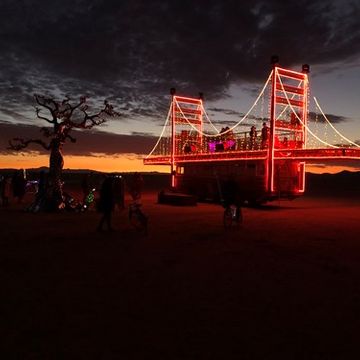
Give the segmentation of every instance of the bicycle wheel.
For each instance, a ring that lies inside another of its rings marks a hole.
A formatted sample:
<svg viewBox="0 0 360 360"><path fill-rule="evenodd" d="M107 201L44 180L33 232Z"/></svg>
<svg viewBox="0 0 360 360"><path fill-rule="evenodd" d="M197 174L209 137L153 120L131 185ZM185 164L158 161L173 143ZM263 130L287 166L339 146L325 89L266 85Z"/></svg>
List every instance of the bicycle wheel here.
<svg viewBox="0 0 360 360"><path fill-rule="evenodd" d="M238 212L236 216L236 220L237 226L240 226L243 222L243 216L242 209L243 208L239 207Z"/></svg>
<svg viewBox="0 0 360 360"><path fill-rule="evenodd" d="M148 220L147 218L141 211L137 210L132 212L129 217L130 222L134 228L138 231L142 232L147 233L147 224Z"/></svg>
<svg viewBox="0 0 360 360"><path fill-rule="evenodd" d="M225 229L227 229L231 228L233 221L233 216L232 211L230 207L226 207L223 214L223 224Z"/></svg>

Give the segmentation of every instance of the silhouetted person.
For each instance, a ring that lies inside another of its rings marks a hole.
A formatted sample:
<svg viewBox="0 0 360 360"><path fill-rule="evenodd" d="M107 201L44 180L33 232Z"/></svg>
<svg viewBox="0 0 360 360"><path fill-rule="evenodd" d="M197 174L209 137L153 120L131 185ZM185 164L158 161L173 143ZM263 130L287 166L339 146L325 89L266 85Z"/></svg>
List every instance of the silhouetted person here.
<svg viewBox="0 0 360 360"><path fill-rule="evenodd" d="M1 207L3 204L3 190L4 186L5 178L4 176L0 175L0 191L1 203Z"/></svg>
<svg viewBox="0 0 360 360"><path fill-rule="evenodd" d="M286 148L288 147L288 138L286 137L284 137L283 142L283 147Z"/></svg>
<svg viewBox="0 0 360 360"><path fill-rule="evenodd" d="M103 182L100 191L99 210L103 215L100 220L99 224L97 228L98 231L102 231L104 223L106 223L107 229L112 232L113 230L111 223L111 218L112 212L114 208L113 183L113 177L107 176Z"/></svg>
<svg viewBox="0 0 360 360"><path fill-rule="evenodd" d="M14 198L17 198L19 203L21 203L23 198L25 194L26 186L26 180L24 176L23 170L17 170L19 171L15 172L12 178L12 184L13 194Z"/></svg>
<svg viewBox="0 0 360 360"><path fill-rule="evenodd" d="M187 142L184 146L184 148L183 149L185 154L187 154L191 153L191 147L189 143Z"/></svg>
<svg viewBox="0 0 360 360"><path fill-rule="evenodd" d="M131 180L130 187L129 191L131 196L134 201L136 200L140 200L141 198L144 181L142 176L140 173L136 172L135 172Z"/></svg>
<svg viewBox="0 0 360 360"><path fill-rule="evenodd" d="M121 212L125 207L125 189L124 178L121 176L115 176L113 182L113 184L114 206L117 207Z"/></svg>
<svg viewBox="0 0 360 360"><path fill-rule="evenodd" d="M1 190L2 206L6 207L9 206L9 199L11 195L11 180L9 176L4 176L1 183Z"/></svg>
<svg viewBox="0 0 360 360"><path fill-rule="evenodd" d="M84 174L82 178L81 185L82 192L83 196L83 204L85 204L87 196L88 196L90 188L89 187L89 178L88 174Z"/></svg>
<svg viewBox="0 0 360 360"><path fill-rule="evenodd" d="M36 212L43 210L46 203L47 198L46 189L47 191L46 184L46 175L44 171L40 171L38 183L37 192L35 196L35 199L28 209L29 211Z"/></svg>
<svg viewBox="0 0 360 360"><path fill-rule="evenodd" d="M252 151L255 147L257 135L256 127L253 125L250 130L250 149L252 149Z"/></svg>
<svg viewBox="0 0 360 360"><path fill-rule="evenodd" d="M241 205L242 204L240 191L239 186L236 180L234 175L230 175L228 179L224 182L223 187L223 204L225 208L232 206L230 205L235 205L236 207L236 220L239 220Z"/></svg>
<svg viewBox="0 0 360 360"><path fill-rule="evenodd" d="M266 123L265 121L263 124L263 126L261 132L261 148L263 149L267 147L269 138L269 128Z"/></svg>

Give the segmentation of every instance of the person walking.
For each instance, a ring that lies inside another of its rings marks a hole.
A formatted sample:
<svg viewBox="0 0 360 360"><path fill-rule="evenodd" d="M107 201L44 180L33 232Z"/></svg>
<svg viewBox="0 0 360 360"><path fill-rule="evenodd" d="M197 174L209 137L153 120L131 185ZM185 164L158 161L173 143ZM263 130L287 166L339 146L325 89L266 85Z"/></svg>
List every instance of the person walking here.
<svg viewBox="0 0 360 360"><path fill-rule="evenodd" d="M82 203L84 204L86 203L86 199L89 194L90 187L89 186L89 177L87 173L83 175L81 183L82 197Z"/></svg>
<svg viewBox="0 0 360 360"><path fill-rule="evenodd" d="M137 172L135 172L131 180L129 191L133 201L140 201L141 199L144 182L143 178L141 174Z"/></svg>
<svg viewBox="0 0 360 360"><path fill-rule="evenodd" d="M46 187L46 175L44 171L40 171L37 189L33 203L29 206L28 211L33 212L38 212L45 209L46 201L47 200L46 193L47 188Z"/></svg>
<svg viewBox="0 0 360 360"><path fill-rule="evenodd" d="M22 169L15 172L12 178L12 186L13 194L14 198L17 198L17 203L21 203L24 197L26 189L26 180L24 176L24 172Z"/></svg>
<svg viewBox="0 0 360 360"><path fill-rule="evenodd" d="M1 192L2 202L2 206L6 207L9 206L9 199L11 195L11 179L8 175L3 178Z"/></svg>
<svg viewBox="0 0 360 360"><path fill-rule="evenodd" d="M124 210L125 208L125 183L124 178L120 175L114 175L113 186L114 206L114 211L117 207L120 212Z"/></svg>
<svg viewBox="0 0 360 360"><path fill-rule="evenodd" d="M105 222L108 231L114 231L112 226L111 221L112 212L114 208L113 182L113 177L107 176L103 182L101 188L100 192L99 207L99 211L103 214L97 227L97 231L103 231L103 227Z"/></svg>
<svg viewBox="0 0 360 360"><path fill-rule="evenodd" d="M234 174L230 174L229 176L224 183L222 193L223 191L222 197L223 195L223 205L225 209L225 211L231 207L231 206L235 206L236 209L235 214L235 218L236 222L240 222L240 219L242 222L242 215L241 204L242 206L241 193L238 183Z"/></svg>

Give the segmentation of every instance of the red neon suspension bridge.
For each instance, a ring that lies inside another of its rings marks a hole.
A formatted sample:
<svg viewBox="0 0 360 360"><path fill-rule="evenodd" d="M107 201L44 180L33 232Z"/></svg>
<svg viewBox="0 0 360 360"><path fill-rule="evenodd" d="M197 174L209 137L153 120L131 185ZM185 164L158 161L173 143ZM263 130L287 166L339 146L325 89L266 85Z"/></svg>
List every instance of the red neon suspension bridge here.
<svg viewBox="0 0 360 360"><path fill-rule="evenodd" d="M303 65L302 73L279 67L276 63L262 89L250 109L234 125L225 127L220 130L212 123L204 107L203 99L177 96L173 90L169 111L159 139L150 153L144 160L144 164L155 165L170 165L172 174L179 166L189 163L222 163L226 161L238 162L253 160L262 160L266 162L266 181L268 190L274 191L274 179L275 165L285 161L289 162L294 161L304 174L305 162L340 160L360 160L360 145L352 141L338 131L331 123L322 110L316 98L314 98L317 109L316 116L309 119L309 84L308 75L309 69L308 65Z"/></svg>

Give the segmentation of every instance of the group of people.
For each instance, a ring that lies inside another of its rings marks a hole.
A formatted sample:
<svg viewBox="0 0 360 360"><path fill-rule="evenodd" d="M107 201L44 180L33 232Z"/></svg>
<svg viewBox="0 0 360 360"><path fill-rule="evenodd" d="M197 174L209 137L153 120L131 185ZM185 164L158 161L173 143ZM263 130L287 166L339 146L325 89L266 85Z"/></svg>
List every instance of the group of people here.
<svg viewBox="0 0 360 360"><path fill-rule="evenodd" d="M235 146L236 142L232 131L229 127L221 128L219 139L216 141L209 142L209 148L210 152L229 150L235 150ZM249 133L250 141L248 144L250 150L260 149L264 149L268 148L268 146L270 135L270 129L265 121L261 130L261 142L259 147L258 142L258 132L255 125L252 126Z"/></svg>
<svg viewBox="0 0 360 360"><path fill-rule="evenodd" d="M266 122L264 122L261 131L261 149L264 149L268 147L268 143L270 135L270 130ZM250 149L253 150L256 148L257 140L257 130L255 125L253 125L250 130Z"/></svg>
<svg viewBox="0 0 360 360"><path fill-rule="evenodd" d="M116 207L120 210L124 209L125 205L124 201L125 185L124 180L121 176L113 175L106 175L104 178L100 187L99 196L97 203L97 209L102 215L96 230L101 231L106 227L109 231L113 230L111 218L112 214ZM16 199L17 203L21 203L25 195L27 182L25 178L23 170L18 170L12 176L6 175L0 175L0 206L6 207L10 205L12 199ZM46 185L47 177L44 171L40 171L39 178L35 183L37 184L33 202L26 210L34 212L40 211L41 205L46 199ZM129 193L133 201L140 204L143 186L143 176L139 173L134 173L127 185ZM82 203L86 203L89 193L96 189L91 189L92 185L89 177L86 173L81 180L81 188L83 195Z"/></svg>

